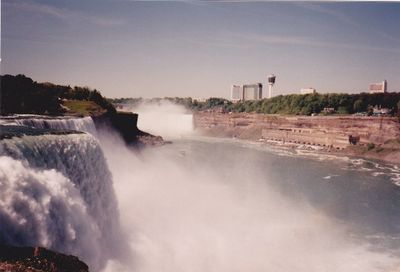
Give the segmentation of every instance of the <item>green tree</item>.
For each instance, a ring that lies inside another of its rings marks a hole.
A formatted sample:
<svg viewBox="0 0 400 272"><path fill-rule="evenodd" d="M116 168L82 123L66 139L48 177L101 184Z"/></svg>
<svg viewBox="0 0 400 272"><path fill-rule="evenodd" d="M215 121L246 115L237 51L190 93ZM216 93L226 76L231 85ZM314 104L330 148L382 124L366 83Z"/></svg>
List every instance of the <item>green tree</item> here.
<svg viewBox="0 0 400 272"><path fill-rule="evenodd" d="M397 116L399 116L400 118L400 98L397 103Z"/></svg>
<svg viewBox="0 0 400 272"><path fill-rule="evenodd" d="M358 99L354 102L353 107L354 112L361 112L365 110L365 108L364 103L362 99Z"/></svg>

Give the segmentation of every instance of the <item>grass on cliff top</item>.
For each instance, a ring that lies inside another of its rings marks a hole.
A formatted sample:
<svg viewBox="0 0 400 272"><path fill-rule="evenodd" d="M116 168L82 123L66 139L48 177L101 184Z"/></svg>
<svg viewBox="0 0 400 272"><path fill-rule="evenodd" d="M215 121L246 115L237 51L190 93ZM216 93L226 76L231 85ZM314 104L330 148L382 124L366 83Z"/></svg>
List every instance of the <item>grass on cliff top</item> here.
<svg viewBox="0 0 400 272"><path fill-rule="evenodd" d="M105 112L107 110L105 110L93 101L79 100L64 100L62 103L63 106L67 108L67 114L82 115L86 116L91 115L95 115L100 114Z"/></svg>

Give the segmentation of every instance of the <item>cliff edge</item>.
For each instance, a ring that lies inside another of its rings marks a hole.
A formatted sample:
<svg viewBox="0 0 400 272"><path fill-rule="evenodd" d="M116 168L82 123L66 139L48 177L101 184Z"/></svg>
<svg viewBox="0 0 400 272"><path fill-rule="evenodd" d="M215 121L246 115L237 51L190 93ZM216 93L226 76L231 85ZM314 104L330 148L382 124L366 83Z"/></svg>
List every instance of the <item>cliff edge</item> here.
<svg viewBox="0 0 400 272"><path fill-rule="evenodd" d="M108 113L97 116L92 116L96 129L101 130L106 130L111 128L120 135L127 145L135 147L152 146L158 146L164 144L164 139L160 136L155 136L146 132L141 131L137 126L138 114L129 112L118 112L114 113Z"/></svg>
<svg viewBox="0 0 400 272"><path fill-rule="evenodd" d="M4 245L0 245L0 271L11 272L68 272L72 271L77 272L89 272L89 269L87 265L76 257L71 255L67 255L56 252L40 247L17 247Z"/></svg>

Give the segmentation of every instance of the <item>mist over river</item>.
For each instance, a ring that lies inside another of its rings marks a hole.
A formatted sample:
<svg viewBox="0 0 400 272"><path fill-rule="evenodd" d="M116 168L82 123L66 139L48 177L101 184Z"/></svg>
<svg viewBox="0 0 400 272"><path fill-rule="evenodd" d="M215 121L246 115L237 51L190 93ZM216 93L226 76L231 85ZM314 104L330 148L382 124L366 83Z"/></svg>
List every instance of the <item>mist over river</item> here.
<svg viewBox="0 0 400 272"><path fill-rule="evenodd" d="M112 261L108 263L107 271L200 271L230 272L236 271L398 271L400 263L400 189L399 185L400 169L393 165L386 165L358 159L275 149L263 145L234 140L198 137L193 133L182 134L188 130L183 127L188 117L183 115L182 120L176 120L177 132L175 138L168 127L169 137L174 142L159 148L143 150L140 154L136 154L103 139L103 148L112 173L121 216L121 223L132 250L130 265ZM142 124L156 129L165 112L151 119L152 124ZM163 130L156 130L152 132L163 135Z"/></svg>
<svg viewBox="0 0 400 272"><path fill-rule="evenodd" d="M134 267L139 271L393 271L400 259L400 249L399 228L400 188L393 183L391 169L379 170L380 175L374 176L375 166L370 164L371 171L361 168L356 161L350 159L338 160L327 159L323 161L293 156L237 142L187 139L176 141L159 149L147 150L138 156L121 151L106 154L115 180L115 187L119 202L123 225L128 234L133 252ZM119 271L120 267L110 266L109 271Z"/></svg>

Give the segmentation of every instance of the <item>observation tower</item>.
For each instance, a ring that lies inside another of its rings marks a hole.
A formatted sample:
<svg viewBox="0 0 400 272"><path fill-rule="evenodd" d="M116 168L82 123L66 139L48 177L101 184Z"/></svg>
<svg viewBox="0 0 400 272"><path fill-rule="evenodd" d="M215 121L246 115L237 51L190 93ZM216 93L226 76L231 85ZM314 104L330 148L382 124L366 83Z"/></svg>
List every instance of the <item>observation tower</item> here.
<svg viewBox="0 0 400 272"><path fill-rule="evenodd" d="M272 74L268 76L268 83L269 89L268 98L271 98L272 96L273 85L275 84L276 76L273 74Z"/></svg>

